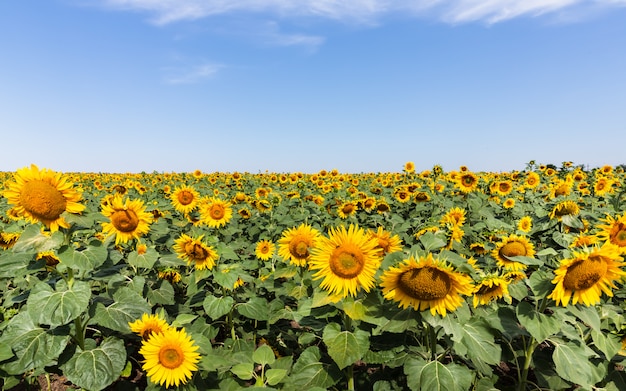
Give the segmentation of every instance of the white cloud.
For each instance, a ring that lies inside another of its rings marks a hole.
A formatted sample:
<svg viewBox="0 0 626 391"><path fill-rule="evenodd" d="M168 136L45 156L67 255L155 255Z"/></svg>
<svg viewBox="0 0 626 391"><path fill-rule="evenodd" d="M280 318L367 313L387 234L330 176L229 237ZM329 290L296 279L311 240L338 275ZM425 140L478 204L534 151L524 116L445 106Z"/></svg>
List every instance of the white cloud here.
<svg viewBox="0 0 626 391"><path fill-rule="evenodd" d="M154 23L165 24L186 20L199 19L215 15L237 12L260 13L268 13L278 17L288 18L293 17L316 17L354 23L375 23L380 17L391 14L403 14L412 13L417 16L426 16L450 23L483 22L488 23L496 23L522 16L533 17L561 12L580 5L589 8L613 8L626 6L626 0L230 0L102 0L107 7L123 10L146 12L150 14Z"/></svg>
<svg viewBox="0 0 626 391"><path fill-rule="evenodd" d="M213 77L219 70L223 68L223 65L210 63L203 63L203 64L187 67L168 68L164 69L166 75L164 79L167 84L177 85L186 84L195 84Z"/></svg>

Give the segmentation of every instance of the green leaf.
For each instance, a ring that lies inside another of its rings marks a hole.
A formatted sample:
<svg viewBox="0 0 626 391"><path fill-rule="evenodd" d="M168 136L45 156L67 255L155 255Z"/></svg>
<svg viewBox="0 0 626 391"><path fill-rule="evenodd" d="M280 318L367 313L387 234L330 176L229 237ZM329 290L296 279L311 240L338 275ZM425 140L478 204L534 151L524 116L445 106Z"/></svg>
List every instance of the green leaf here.
<svg viewBox="0 0 626 391"><path fill-rule="evenodd" d="M70 338L68 328L64 326L59 328L51 329L46 329L36 326L27 311L19 313L10 320L0 339L0 345L10 346L15 354L16 358L6 363L0 364L0 368L12 375L22 374L33 369L38 369L43 370L44 367L56 364L58 358L65 348Z"/></svg>
<svg viewBox="0 0 626 391"><path fill-rule="evenodd" d="M517 318L520 323L538 342L542 342L547 338L559 332L562 325L561 324L558 319L552 317L544 314L538 313L528 302L521 302L516 309Z"/></svg>
<svg viewBox="0 0 626 391"><path fill-rule="evenodd" d="M602 352L607 360L612 359L620 350L622 345L621 342L621 338L613 334L609 334L599 330L591 329L591 334L594 345Z"/></svg>
<svg viewBox="0 0 626 391"><path fill-rule="evenodd" d="M0 362L8 359L13 357L14 355L13 351L10 346L9 344L1 344L0 347Z"/></svg>
<svg viewBox="0 0 626 391"><path fill-rule="evenodd" d="M567 310L579 319L583 321L589 327L596 331L601 331L601 323L600 316L595 306L591 307L584 306L578 305L572 305L567 307Z"/></svg>
<svg viewBox="0 0 626 391"><path fill-rule="evenodd" d="M198 319L198 315L194 314L187 314L183 313L178 315L177 316L171 324L171 326L176 328L181 327L186 327L184 326L191 324L197 317Z"/></svg>
<svg viewBox="0 0 626 391"><path fill-rule="evenodd" d="M68 267L77 270L91 272L101 266L106 260L108 256L108 249L98 241L93 241L83 250L79 251L69 246L65 246L57 253L63 267Z"/></svg>
<svg viewBox="0 0 626 391"><path fill-rule="evenodd" d="M384 332L399 333L403 333L410 329L418 325L416 314L412 309L397 310L397 307L384 312L384 316L381 316L377 327L372 331L372 335L379 335Z"/></svg>
<svg viewBox="0 0 626 391"><path fill-rule="evenodd" d="M534 295L539 298L545 297L548 294L554 289L554 285L550 282L553 280L554 275L543 269L540 269L533 272L529 278L525 280L533 292Z"/></svg>
<svg viewBox="0 0 626 391"><path fill-rule="evenodd" d="M151 304L156 304L171 305L175 304L175 293L173 287L169 281L165 280L160 280L157 289L152 289L148 291L147 298Z"/></svg>
<svg viewBox="0 0 626 391"><path fill-rule="evenodd" d="M441 237L431 232L426 232L424 235L420 236L419 240L424 247L426 252L432 252L438 249L443 248L447 244L445 240Z"/></svg>
<svg viewBox="0 0 626 391"><path fill-rule="evenodd" d="M563 343L552 341L555 346L552 356L556 371L559 376L564 379L584 387L589 387L596 383L592 377L595 367L589 362L589 358L595 353L585 346L581 346L571 343Z"/></svg>
<svg viewBox="0 0 626 391"><path fill-rule="evenodd" d="M15 253L7 251L0 254L0 278L14 278L28 275L29 274L34 274L40 272L45 266L45 261L41 260L37 262L31 262L35 256L33 253Z"/></svg>
<svg viewBox="0 0 626 391"><path fill-rule="evenodd" d="M268 384L273 386L279 383L284 379L287 374L287 370L283 369L268 369L265 374L266 378Z"/></svg>
<svg viewBox="0 0 626 391"><path fill-rule="evenodd" d="M27 310L34 322L38 324L48 325L53 328L70 322L82 314L88 307L91 296L91 289L88 283L81 281L74 281L71 287L68 287L65 281L61 280L56 284L55 291L47 283L43 282L37 283L32 290L27 302Z"/></svg>
<svg viewBox="0 0 626 391"><path fill-rule="evenodd" d="M253 377L254 367L254 363L240 363L235 365L231 368L231 372L241 379L244 380L248 380L252 378Z"/></svg>
<svg viewBox="0 0 626 391"><path fill-rule="evenodd" d="M237 305L237 310L241 315L251 319L265 321L269 319L269 303L265 298L261 297L252 297L248 302Z"/></svg>
<svg viewBox="0 0 626 391"><path fill-rule="evenodd" d="M361 300L355 300L351 298L347 298L341 302L343 311L353 320L361 320L365 319L365 315L366 309Z"/></svg>
<svg viewBox="0 0 626 391"><path fill-rule="evenodd" d="M30 251L41 252L49 251L60 247L64 240L64 235L61 231L56 231L49 236L42 233L40 224L33 224L26 227L12 248L13 252L17 253Z"/></svg>
<svg viewBox="0 0 626 391"><path fill-rule="evenodd" d="M213 320L215 320L230 312L231 309L234 304L234 299L230 296L217 297L210 295L205 297L203 303L203 307L207 315Z"/></svg>
<svg viewBox="0 0 626 391"><path fill-rule="evenodd" d="M92 306L89 313L92 317L92 322L111 329L125 333L131 332L127 322L132 322L139 318L145 313L151 314L151 306L138 293L128 287L123 287L116 291L113 296L114 302L108 306L103 305L100 301L96 306Z"/></svg>
<svg viewBox="0 0 626 391"><path fill-rule="evenodd" d="M256 364L258 363L264 366L273 364L275 361L275 356L273 351L270 346L265 344L261 344L253 353L252 358Z"/></svg>
<svg viewBox="0 0 626 391"><path fill-rule="evenodd" d="M323 389L327 389L336 384L339 379L342 375L338 370L333 370L326 365L320 362L321 355L317 347L313 346L304 350L294 365L291 374L288 378L285 389L300 390L310 390L318 387Z"/></svg>
<svg viewBox="0 0 626 391"><path fill-rule="evenodd" d="M149 247L144 254L140 254L136 251L131 252L128 256L127 260L129 265L140 268L151 269L154 265L159 257L159 253L153 248Z"/></svg>
<svg viewBox="0 0 626 391"><path fill-rule="evenodd" d="M98 391L103 389L114 382L121 374L126 362L126 351L123 340L111 337L108 337L103 340L100 346L92 349L81 350L79 346L72 357L62 367L64 375L74 384L91 391Z"/></svg>
<svg viewBox="0 0 626 391"><path fill-rule="evenodd" d="M323 340L328 349L328 353L338 366L341 369L353 364L358 360L362 358L369 348L369 333L359 330L354 333L347 331L341 331L338 324L331 323L324 329L323 336Z"/></svg>
<svg viewBox="0 0 626 391"><path fill-rule="evenodd" d="M467 368L453 363L443 364L438 361L434 361L428 362L420 358L412 358L407 360L404 367L404 372L407 376L407 384L411 390L416 391L422 390L463 391L470 389L473 376L471 370Z"/></svg>
<svg viewBox="0 0 626 391"><path fill-rule="evenodd" d="M460 342L467 347L467 353L470 358L479 360L489 364L496 365L500 363L501 354L502 352L501 348L494 340L494 335L489 329L481 318L472 318L468 323L461 325L462 335Z"/></svg>

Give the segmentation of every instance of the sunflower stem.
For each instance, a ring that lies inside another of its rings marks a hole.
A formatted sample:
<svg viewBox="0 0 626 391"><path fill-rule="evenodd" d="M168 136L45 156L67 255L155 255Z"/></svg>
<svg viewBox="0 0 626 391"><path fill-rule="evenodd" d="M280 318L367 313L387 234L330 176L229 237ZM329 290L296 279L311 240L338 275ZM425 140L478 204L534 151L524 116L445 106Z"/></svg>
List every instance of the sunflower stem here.
<svg viewBox="0 0 626 391"><path fill-rule="evenodd" d="M73 337L74 340L81 349L84 350L85 348L85 344L86 322L84 326L81 321L81 317L80 316L74 319L75 330L75 333Z"/></svg>
<svg viewBox="0 0 626 391"><path fill-rule="evenodd" d="M437 340L435 329L432 325L428 324L427 323L428 334L429 344L429 348L432 362L436 360Z"/></svg>
<svg viewBox="0 0 626 391"><path fill-rule="evenodd" d="M537 347L538 343L534 337L530 337L529 343L525 350L525 357L524 364L519 382L518 391L523 391L526 389L527 379L530 367L532 363L532 356L536 347Z"/></svg>
<svg viewBox="0 0 626 391"><path fill-rule="evenodd" d="M348 383L347 384L347 390L350 391L355 391L354 371L354 364L350 365L346 368L346 375Z"/></svg>

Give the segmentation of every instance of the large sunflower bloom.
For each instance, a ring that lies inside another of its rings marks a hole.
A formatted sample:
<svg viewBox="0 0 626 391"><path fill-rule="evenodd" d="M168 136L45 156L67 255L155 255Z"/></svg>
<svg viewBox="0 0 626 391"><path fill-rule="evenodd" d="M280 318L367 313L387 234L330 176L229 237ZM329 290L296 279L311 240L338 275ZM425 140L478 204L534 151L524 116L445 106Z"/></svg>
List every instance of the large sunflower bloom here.
<svg viewBox="0 0 626 391"><path fill-rule="evenodd" d="M597 226L601 231L596 234L599 240L607 241L619 247L621 253L626 254L626 212L623 215L614 217L607 215L605 219L600 219L607 224Z"/></svg>
<svg viewBox="0 0 626 391"><path fill-rule="evenodd" d="M307 224L304 223L296 228L290 228L283 232L281 237L278 241L278 254L284 259L297 266L305 266L310 257L310 251L315 246L320 235L319 231Z"/></svg>
<svg viewBox="0 0 626 391"><path fill-rule="evenodd" d="M467 171L457 176L455 181L456 187L464 193L469 193L475 191L478 187L479 180L478 176L471 172Z"/></svg>
<svg viewBox="0 0 626 391"><path fill-rule="evenodd" d="M193 187L187 186L182 186L175 189L170 196L171 202L175 209L177 211L181 213L186 214L192 211L196 208L200 196L198 192Z"/></svg>
<svg viewBox="0 0 626 391"><path fill-rule="evenodd" d="M148 314L144 313L141 318L129 323L131 331L141 336L144 341L149 339L153 334L157 334L162 333L166 330L170 328L165 319L156 314Z"/></svg>
<svg viewBox="0 0 626 391"><path fill-rule="evenodd" d="M8 203L15 206L11 209L18 215L33 223L41 222L52 231L56 231L61 227L69 229L69 225L62 216L63 212L74 213L80 213L85 209L85 205L78 203L81 199L81 192L73 187L71 183L61 174L45 168L41 170L33 164L29 167L25 167L17 170L13 177L14 181L8 183L8 189L2 192Z"/></svg>
<svg viewBox="0 0 626 391"><path fill-rule="evenodd" d="M438 313L443 316L461 306L463 301L460 295L471 295L473 290L472 280L470 276L457 272L449 265L443 261L435 258L430 253L426 256L420 257L417 261L412 255L397 267L391 267L382 274L381 281L382 292L385 299L397 301L399 307L405 308L412 307L420 312L429 308L432 315Z"/></svg>
<svg viewBox="0 0 626 391"><path fill-rule="evenodd" d="M313 250L309 264L309 269L318 271L312 276L314 280L323 279L320 284L321 288L328 291L332 296L339 297L355 296L361 288L367 292L376 285L374 277L382 259L377 240L373 239L365 230L355 225L350 225L347 230L343 225L338 228L330 228L328 237L322 236Z"/></svg>
<svg viewBox="0 0 626 391"><path fill-rule="evenodd" d="M229 222L233 214L231 204L218 198L212 197L201 204L200 209L200 214L202 221L206 223L209 227L218 228Z"/></svg>
<svg viewBox="0 0 626 391"><path fill-rule="evenodd" d="M102 223L103 232L108 236L116 234L116 244L129 242L129 240L136 239L149 232L150 226L153 219L153 215L145 211L145 207L143 201L139 199L129 200L131 199L123 199L121 195L117 195L113 197L105 199L102 205L101 213L111 221Z"/></svg>
<svg viewBox="0 0 626 391"><path fill-rule="evenodd" d="M188 379L192 377L192 372L197 371L197 363L200 359L200 355L197 351L199 348L191 338L186 333L184 329L178 330L171 328L157 334L153 334L148 340L143 341L142 346L138 353L143 354L144 360L141 367L146 371L151 381L156 384L163 385L168 388L172 385L178 387L181 383L185 384Z"/></svg>
<svg viewBox="0 0 626 391"><path fill-rule="evenodd" d="M576 202L569 200L565 200L567 201L562 201L556 204L553 208L549 215L550 219L556 219L561 221L563 217L567 215L572 216L578 215L580 212L580 208Z"/></svg>
<svg viewBox="0 0 626 391"><path fill-rule="evenodd" d="M510 260L509 258L517 256L524 256L532 258L535 254L534 245L525 237L512 234L507 237L503 238L492 251L491 254L496 260L498 266L508 271L521 271L525 270L527 266L520 262Z"/></svg>
<svg viewBox="0 0 626 391"><path fill-rule="evenodd" d="M255 250L255 254L259 259L267 261L267 260L271 259L275 252L276 248L275 244L269 240L260 240L256 245Z"/></svg>
<svg viewBox="0 0 626 391"><path fill-rule="evenodd" d="M219 257L217 252L213 247L202 243L203 235L197 238L193 238L186 234L182 234L179 238L175 240L173 248L178 255L178 257L186 261L189 265L193 264L196 269L201 270L206 269L210 270L215 266L215 262Z"/></svg>
<svg viewBox="0 0 626 391"><path fill-rule="evenodd" d="M614 282L623 278L626 274L621 268L624 264L618 247L606 242L602 247L587 248L582 251L574 251L572 257L561 261L559 268L554 271L556 276L552 281L556 286L548 297L556 301L557 305L567 306L571 298L573 306L580 302L587 306L595 305L600 303L600 298L603 291L609 298L613 296L611 288L616 288Z"/></svg>

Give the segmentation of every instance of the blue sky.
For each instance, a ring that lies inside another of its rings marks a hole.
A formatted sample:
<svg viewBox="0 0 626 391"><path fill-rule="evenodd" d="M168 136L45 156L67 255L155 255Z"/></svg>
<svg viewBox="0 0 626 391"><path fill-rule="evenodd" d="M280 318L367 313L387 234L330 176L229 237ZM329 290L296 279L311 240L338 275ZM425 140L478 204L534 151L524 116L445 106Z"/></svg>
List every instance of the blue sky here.
<svg viewBox="0 0 626 391"><path fill-rule="evenodd" d="M0 171L12 171L31 164L66 172L187 172L199 169L205 172L312 172L335 168L343 172L400 172L405 162L414 161L418 171L440 164L448 172L464 164L474 171L521 171L530 160L559 165L563 160L594 167L626 163L626 0L421 0L407 1L359 0L353 1L309 0L5 0L0 3L0 123L2 146Z"/></svg>

